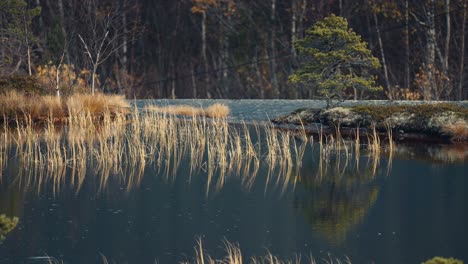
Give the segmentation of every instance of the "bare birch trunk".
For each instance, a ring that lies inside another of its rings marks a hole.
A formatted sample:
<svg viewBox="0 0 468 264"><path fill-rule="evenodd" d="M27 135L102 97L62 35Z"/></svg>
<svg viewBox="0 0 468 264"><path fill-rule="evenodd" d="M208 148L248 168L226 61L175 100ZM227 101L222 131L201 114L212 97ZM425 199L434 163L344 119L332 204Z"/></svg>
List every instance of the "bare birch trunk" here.
<svg viewBox="0 0 468 264"><path fill-rule="evenodd" d="M27 49L28 65L28 70L29 76L32 76L31 61L31 55L29 43L27 41Z"/></svg>
<svg viewBox="0 0 468 264"><path fill-rule="evenodd" d="M58 68L57 66L56 73L56 96L59 97L60 97L59 81L60 66L61 66L60 64Z"/></svg>
<svg viewBox="0 0 468 264"><path fill-rule="evenodd" d="M91 75L92 79L92 82L91 80L92 85L91 88L93 96L95 93L95 82L97 67L96 65L93 65L92 76Z"/></svg>

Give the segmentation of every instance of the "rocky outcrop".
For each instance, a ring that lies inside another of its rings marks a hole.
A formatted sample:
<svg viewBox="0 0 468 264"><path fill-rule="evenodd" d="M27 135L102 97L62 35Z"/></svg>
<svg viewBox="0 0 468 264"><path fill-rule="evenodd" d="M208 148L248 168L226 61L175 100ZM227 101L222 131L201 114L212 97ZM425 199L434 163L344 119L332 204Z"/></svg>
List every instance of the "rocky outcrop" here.
<svg viewBox="0 0 468 264"><path fill-rule="evenodd" d="M320 124L324 128L330 127L372 129L375 127L380 133L387 133L387 131L392 130L396 138L411 139L422 137L430 137L443 140L468 141L468 108L461 106L444 103L440 104L411 105L395 106L377 106L373 105L369 106L337 107L329 109L300 109L286 115L275 118L271 120L274 124L285 126L286 125L293 126L297 125L308 126Z"/></svg>

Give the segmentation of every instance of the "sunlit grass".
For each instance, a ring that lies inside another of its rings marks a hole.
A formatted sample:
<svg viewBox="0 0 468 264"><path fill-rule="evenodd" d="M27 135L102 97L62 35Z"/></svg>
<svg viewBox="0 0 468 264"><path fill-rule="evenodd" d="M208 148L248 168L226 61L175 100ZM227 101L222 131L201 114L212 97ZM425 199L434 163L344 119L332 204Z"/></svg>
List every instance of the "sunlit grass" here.
<svg viewBox="0 0 468 264"><path fill-rule="evenodd" d="M205 108L199 107L195 107L187 105L171 105L165 106L149 105L144 108L149 111L168 114L186 116L190 117L199 116L203 116L213 118L223 118L229 116L230 110L228 106L218 103L209 106Z"/></svg>
<svg viewBox="0 0 468 264"><path fill-rule="evenodd" d="M60 98L53 96L48 96L28 95L12 90L4 93L0 93L0 122L5 126L14 126L18 127L31 126L46 125L46 123L60 124L67 123L79 123L80 126L91 126L102 121L106 115L112 118L128 114L131 106L123 96L98 94L93 95L85 94L77 94L64 98Z"/></svg>
<svg viewBox="0 0 468 264"><path fill-rule="evenodd" d="M243 255L239 244L226 241L224 241L224 245L225 253L224 257L220 259L216 259L210 256L208 252L204 249L202 240L199 239L195 248L195 260L191 261L181 262L187 264L215 264L219 263L226 264L241 264L245 263L258 264L296 264L305 263L316 264L320 263L333 264L351 264L351 261L347 256L342 259L328 255L327 258L323 258L317 261L312 255L303 257L299 255L292 259L282 259L269 252L264 256L254 256L247 259Z"/></svg>

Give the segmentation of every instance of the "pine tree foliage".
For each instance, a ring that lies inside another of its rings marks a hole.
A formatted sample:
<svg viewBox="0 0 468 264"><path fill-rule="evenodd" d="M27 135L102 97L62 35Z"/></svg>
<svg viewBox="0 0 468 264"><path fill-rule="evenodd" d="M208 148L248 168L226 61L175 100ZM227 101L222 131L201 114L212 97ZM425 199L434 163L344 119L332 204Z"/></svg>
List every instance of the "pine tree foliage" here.
<svg viewBox="0 0 468 264"><path fill-rule="evenodd" d="M373 57L371 52L367 47L367 43L361 40L361 37L348 27L348 23L346 19L335 15L331 15L318 22L306 31L305 37L299 40L294 44L296 49L303 60L302 67L289 76L290 83L301 83L312 86L316 86L319 93L328 99L336 97L342 99L345 92L353 89L362 90L379 91L383 88L376 85L376 76L371 74L371 72L380 68L380 64L377 58Z"/></svg>

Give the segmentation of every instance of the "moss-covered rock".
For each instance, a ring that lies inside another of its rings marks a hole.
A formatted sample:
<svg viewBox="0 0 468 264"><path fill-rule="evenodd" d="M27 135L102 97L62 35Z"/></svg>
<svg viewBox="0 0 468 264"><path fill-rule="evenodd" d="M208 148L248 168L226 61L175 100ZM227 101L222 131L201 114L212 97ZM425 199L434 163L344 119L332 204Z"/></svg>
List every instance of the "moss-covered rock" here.
<svg viewBox="0 0 468 264"><path fill-rule="evenodd" d="M314 123L320 123L327 126L358 128L372 128L374 125L378 131L385 132L389 129L403 133L413 133L434 136L442 138L451 138L457 141L468 141L468 108L453 104L445 103L429 104L407 105L363 105L344 108L345 107L337 107L329 109L300 109L290 114L273 119L272 122L278 124L302 124L306 125Z"/></svg>
<svg viewBox="0 0 468 264"><path fill-rule="evenodd" d="M370 124L370 120L366 116L356 112L355 112L350 108L336 107L334 108L328 109L324 111L319 114L321 123L327 125L340 126L344 126L346 127L362 125L366 126Z"/></svg>
<svg viewBox="0 0 468 264"><path fill-rule="evenodd" d="M316 123L320 122L320 118L321 109L302 108L297 110L296 110L291 113L287 115L281 116L271 120L273 123L282 124L307 125L312 123Z"/></svg>

